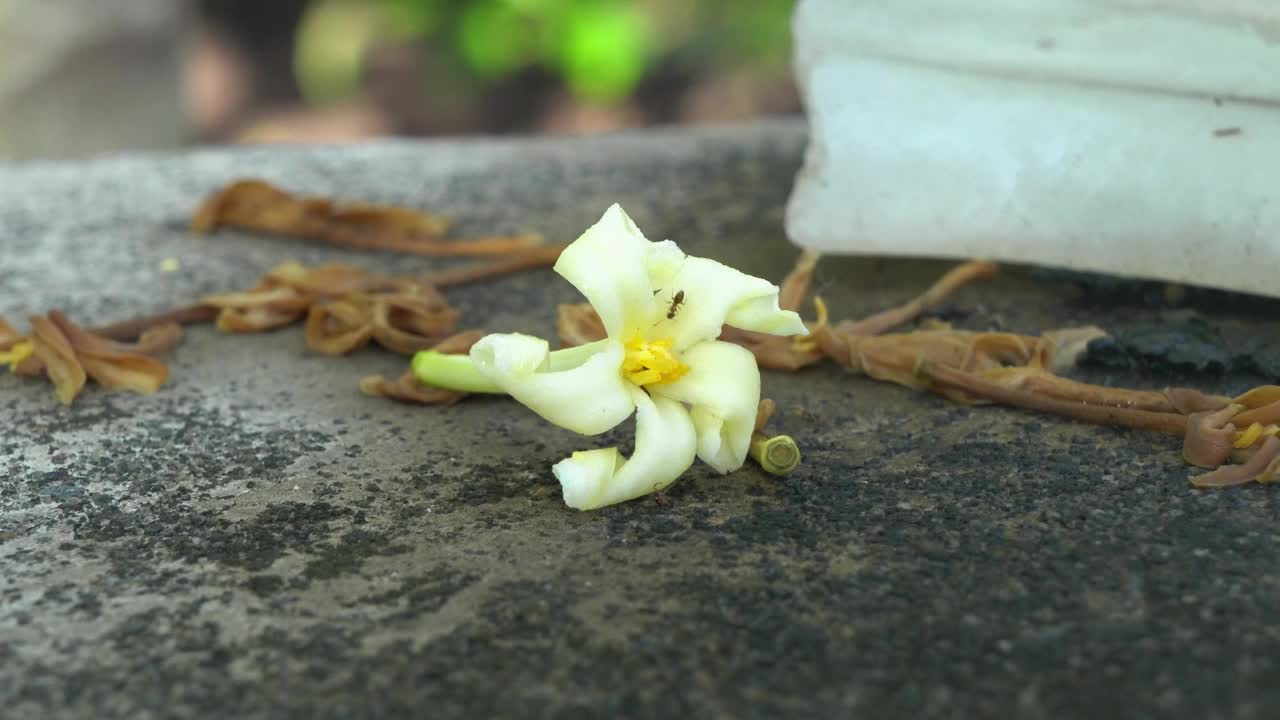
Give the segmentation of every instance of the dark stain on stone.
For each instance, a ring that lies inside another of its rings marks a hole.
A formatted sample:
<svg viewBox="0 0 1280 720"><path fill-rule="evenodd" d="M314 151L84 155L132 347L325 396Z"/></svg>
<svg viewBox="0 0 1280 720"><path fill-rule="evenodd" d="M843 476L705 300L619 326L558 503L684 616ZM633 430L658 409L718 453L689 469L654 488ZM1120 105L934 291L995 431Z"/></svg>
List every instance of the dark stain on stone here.
<svg viewBox="0 0 1280 720"><path fill-rule="evenodd" d="M358 605L386 606L394 609L386 618L387 621L410 620L438 611L449 599L478 580L481 575L447 566L440 566L426 573L405 578L396 589L364 597L359 601Z"/></svg>
<svg viewBox="0 0 1280 720"><path fill-rule="evenodd" d="M1241 374L1265 376L1280 382L1280 361L1272 365L1261 347L1257 353L1234 349L1209 319L1193 311L1166 312L1159 321L1120 330L1109 336L1092 341L1080 361L1081 367L1134 371L1164 375L1207 375Z"/></svg>
<svg viewBox="0 0 1280 720"><path fill-rule="evenodd" d="M345 574L357 572L365 560L371 557L395 555L407 552L410 548L393 542L386 534L374 532L360 528L352 528L340 537L335 545L326 545L316 549L317 557L309 562L303 570L303 574L310 579L317 580L331 579Z"/></svg>
<svg viewBox="0 0 1280 720"><path fill-rule="evenodd" d="M246 588L260 597L267 597L283 589L285 583L284 579L277 575L260 574L251 576L245 583Z"/></svg>

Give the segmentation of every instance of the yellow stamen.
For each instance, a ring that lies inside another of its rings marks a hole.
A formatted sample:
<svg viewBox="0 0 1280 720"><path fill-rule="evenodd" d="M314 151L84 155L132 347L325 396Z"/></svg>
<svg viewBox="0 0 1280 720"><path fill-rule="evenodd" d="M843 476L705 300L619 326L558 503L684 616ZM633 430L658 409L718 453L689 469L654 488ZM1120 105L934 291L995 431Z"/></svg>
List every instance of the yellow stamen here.
<svg viewBox="0 0 1280 720"><path fill-rule="evenodd" d="M0 352L0 363L8 363L11 372L16 372L19 365L34 354L34 344L32 340L24 340L14 345L10 350L6 351Z"/></svg>
<svg viewBox="0 0 1280 720"><path fill-rule="evenodd" d="M1245 448L1249 447L1259 440L1263 434L1263 427L1259 422L1253 422L1246 430L1235 433L1234 448Z"/></svg>
<svg viewBox="0 0 1280 720"><path fill-rule="evenodd" d="M689 368L677 359L671 351L673 340L668 338L651 342L647 341L637 332L625 343L626 353L622 365L622 373L626 379L639 386L672 382L686 374Z"/></svg>
<svg viewBox="0 0 1280 720"><path fill-rule="evenodd" d="M793 338L792 345L793 349L803 352L811 352L817 350L819 346L817 341L811 334L807 336L797 336ZM823 298L815 296L813 301L817 312L818 318L815 324L818 327L826 327L829 318L828 309Z"/></svg>

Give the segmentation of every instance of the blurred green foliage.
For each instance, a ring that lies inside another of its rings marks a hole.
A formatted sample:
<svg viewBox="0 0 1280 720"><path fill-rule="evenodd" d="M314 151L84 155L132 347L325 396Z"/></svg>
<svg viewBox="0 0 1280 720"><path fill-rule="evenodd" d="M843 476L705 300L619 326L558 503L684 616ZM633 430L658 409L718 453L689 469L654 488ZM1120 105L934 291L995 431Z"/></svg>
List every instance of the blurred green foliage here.
<svg viewBox="0 0 1280 720"><path fill-rule="evenodd" d="M366 52L381 41L418 41L437 55L444 55L475 85L482 86L534 66L555 74L578 100L607 104L624 100L658 64L666 61L704 68L755 66L774 71L787 64L792 0L313 0L300 27L295 52L295 71L304 95L313 102L333 101L357 93Z"/></svg>

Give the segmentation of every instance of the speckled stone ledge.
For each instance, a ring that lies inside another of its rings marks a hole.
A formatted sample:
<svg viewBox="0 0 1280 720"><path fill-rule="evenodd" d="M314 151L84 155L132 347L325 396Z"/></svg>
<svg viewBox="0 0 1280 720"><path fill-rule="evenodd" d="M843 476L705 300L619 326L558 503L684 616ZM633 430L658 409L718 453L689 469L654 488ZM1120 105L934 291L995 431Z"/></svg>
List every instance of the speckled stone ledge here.
<svg viewBox="0 0 1280 720"><path fill-rule="evenodd" d="M371 350L341 360L308 355L299 330L235 338L196 328L172 356L173 381L152 398L89 390L68 410L56 406L49 385L0 376L0 715L19 718L927 717L1159 716L1165 718L1274 718L1280 702L1280 530L1273 488L1194 493L1170 438L1087 426L995 408L966 408L822 367L795 375L765 374L765 394L778 401L777 429L801 440L805 465L782 481L750 467L725 479L698 467L673 489L669 508L644 500L585 515L563 507L549 465L574 450L627 441L629 425L603 438L582 438L550 428L508 401L478 398L448 409L408 407L360 395L360 375L397 372L405 360ZM804 151L804 126L780 121L742 127L659 131L584 140L397 142L340 148L234 149L0 168L0 310L12 320L55 307L91 324L123 318L246 284L280 261L346 261L393 272L442 267L447 261L352 253L248 234L190 235L183 223L205 194L233 178L254 174L298 191L425 207L457 215L464 233L532 229L569 241L617 200L650 235L778 280L796 256L782 233L783 208ZM946 310L957 325L1028 331L1083 322L1115 327L1150 321L1154 309L1097 303L1015 269L993 284L963 290ZM548 270L449 292L466 325L553 335L555 306L575 293ZM816 282L840 316L864 314L910 298L946 267L936 263L830 259ZM1280 338L1276 321L1223 313L1214 317L1229 338ZM1193 379L1207 389L1235 390L1258 378L1226 375ZM1112 382L1160 384L1168 378L1109 376ZM179 272L160 272L162 259L178 258Z"/></svg>

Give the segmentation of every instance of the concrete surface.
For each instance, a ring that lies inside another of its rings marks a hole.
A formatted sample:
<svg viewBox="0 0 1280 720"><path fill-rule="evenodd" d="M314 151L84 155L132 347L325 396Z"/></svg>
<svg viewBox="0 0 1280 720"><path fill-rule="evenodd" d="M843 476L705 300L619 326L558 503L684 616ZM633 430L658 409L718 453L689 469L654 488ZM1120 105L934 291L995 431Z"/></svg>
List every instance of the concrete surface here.
<svg viewBox="0 0 1280 720"><path fill-rule="evenodd" d="M679 717L1059 717L1266 718L1280 711L1280 527L1273 487L1193 492L1175 440L991 408L969 409L823 367L795 375L767 374L764 392L780 404L774 426L802 442L804 466L781 482L750 468L723 479L698 466L671 492L671 508L644 500L585 515L562 506L549 466L572 451L628 438L629 427L595 441L550 428L510 401L483 398L446 409L403 406L358 394L360 375L400 370L404 360L371 349L347 360L310 356L297 328L267 336L229 337L197 329L172 356L173 381L153 398L90 389L70 410L57 407L48 384L0 377L0 716L16 718ZM13 320L57 306L92 324L176 305L202 292L242 287L283 259L350 261L387 270L441 267L448 261L357 254L236 233L196 238L182 224L207 191L243 174L259 175L302 191L429 207L458 214L466 231L536 229L569 240L619 200L647 233L777 280L795 257L780 233L784 203L803 151L803 129L793 124L646 134L577 142L382 144L345 148L223 150L0 168L0 310ZM1119 328L1151 321L1155 309L1090 302L1072 288L1013 270L995 283L960 292L945 316L961 325L1029 330L1090 321ZM572 287L547 271L450 292L469 326L552 334L555 302L574 299ZM839 315L859 315L909 298L945 268L943 264L830 259L816 281ZM1265 338L1278 351L1280 326L1238 310L1213 316L1230 338ZM1203 389L1236 391L1257 377L1193 377ZM1169 378L1110 375L1109 381L1158 386ZM159 272L166 257L179 258L180 272Z"/></svg>

